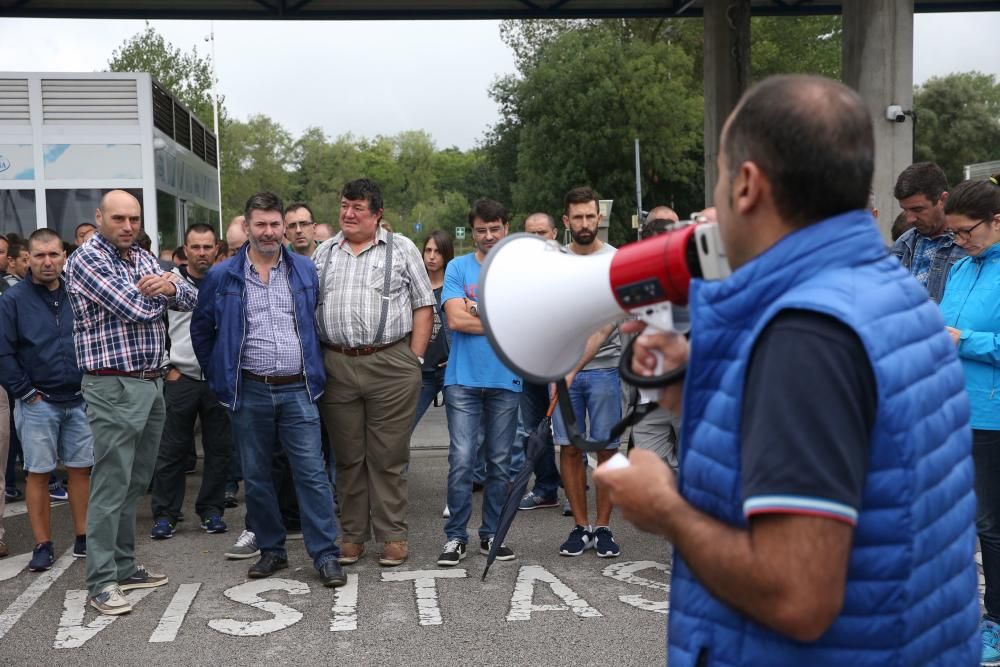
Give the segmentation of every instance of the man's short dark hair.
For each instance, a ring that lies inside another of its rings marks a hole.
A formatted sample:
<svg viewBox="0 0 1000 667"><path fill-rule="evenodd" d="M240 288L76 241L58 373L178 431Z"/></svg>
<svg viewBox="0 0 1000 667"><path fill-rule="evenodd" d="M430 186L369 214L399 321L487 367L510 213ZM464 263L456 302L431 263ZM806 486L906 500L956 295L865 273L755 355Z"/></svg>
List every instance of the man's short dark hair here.
<svg viewBox="0 0 1000 667"><path fill-rule="evenodd" d="M289 205L285 208L285 213L286 215L297 210L304 209L309 213L310 218L314 218L314 215L311 209L306 203L300 202L296 202Z"/></svg>
<svg viewBox="0 0 1000 667"><path fill-rule="evenodd" d="M350 201L367 200L370 212L375 213L384 208L382 195L380 187L375 181L367 178L360 178L346 183L343 188L341 193L341 197Z"/></svg>
<svg viewBox="0 0 1000 667"><path fill-rule="evenodd" d="M86 227L90 227L96 230L96 225L94 222L86 221L77 225L74 230L74 237L79 232L81 228Z"/></svg>
<svg viewBox="0 0 1000 667"><path fill-rule="evenodd" d="M42 243L54 240L62 243L61 237L54 231L48 228L41 228L36 230L29 236L26 249L30 252L32 242L35 241Z"/></svg>
<svg viewBox="0 0 1000 667"><path fill-rule="evenodd" d="M144 229L140 229L136 237L136 242L141 248L147 252L151 252L151 245L152 247L151 239Z"/></svg>
<svg viewBox="0 0 1000 667"><path fill-rule="evenodd" d="M176 261L178 260L183 261L187 261L186 251L184 250L184 246L179 246L174 249L172 255L172 259Z"/></svg>
<svg viewBox="0 0 1000 667"><path fill-rule="evenodd" d="M211 233L213 238L213 242L217 243L219 239L218 233L214 227L204 223L194 223L187 228L184 238L185 245L188 241L189 236L193 233Z"/></svg>
<svg viewBox="0 0 1000 667"><path fill-rule="evenodd" d="M283 218L284 212L284 208L282 200L278 195L271 192L258 192L250 197L247 201L244 208L244 215L247 222L249 223L252 211L256 210L268 212L278 212Z"/></svg>
<svg viewBox="0 0 1000 667"><path fill-rule="evenodd" d="M934 162L919 162L911 165L902 171L896 181L893 194L898 201L920 194L924 194L932 204L936 204L944 192L948 190L947 177L941 168Z"/></svg>
<svg viewBox="0 0 1000 667"><path fill-rule="evenodd" d="M16 259L22 251L28 251L27 243L18 238L18 240L10 241L8 247L8 257Z"/></svg>
<svg viewBox="0 0 1000 667"><path fill-rule="evenodd" d="M477 218L484 222L488 222L499 221L507 225L509 217L507 209L501 204L494 200L486 198L481 198L474 202L468 214L468 224L471 229L473 221Z"/></svg>
<svg viewBox="0 0 1000 667"><path fill-rule="evenodd" d="M598 212L600 212L599 198L596 192L590 187L584 186L571 189L564 197L564 208L567 215L569 211L570 204L578 204L594 202Z"/></svg>
<svg viewBox="0 0 1000 667"><path fill-rule="evenodd" d="M782 75L768 78L749 89L735 110L723 135L722 148L731 181L736 177L743 162L754 162L770 181L776 207L783 220L794 226L805 226L844 212L866 207L874 169L874 141L871 117L858 94L843 84L822 77L801 75Z"/></svg>

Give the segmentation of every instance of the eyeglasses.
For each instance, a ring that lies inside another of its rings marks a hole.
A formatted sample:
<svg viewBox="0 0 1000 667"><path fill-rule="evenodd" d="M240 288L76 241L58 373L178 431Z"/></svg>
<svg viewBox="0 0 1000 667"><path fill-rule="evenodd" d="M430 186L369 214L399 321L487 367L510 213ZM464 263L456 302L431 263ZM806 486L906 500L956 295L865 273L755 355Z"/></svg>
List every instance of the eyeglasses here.
<svg viewBox="0 0 1000 667"><path fill-rule="evenodd" d="M304 229L315 225L315 221L303 221L299 222L292 222L287 225L287 229L294 231L298 230L300 228Z"/></svg>
<svg viewBox="0 0 1000 667"><path fill-rule="evenodd" d="M966 230L948 230L947 234L953 239L957 238L965 242L971 240L971 232L981 225L989 221L988 219L984 219Z"/></svg>
<svg viewBox="0 0 1000 667"><path fill-rule="evenodd" d="M473 229L473 235L477 237L486 237L487 235L498 236L502 234L504 230L504 226L491 226L484 228L477 228Z"/></svg>

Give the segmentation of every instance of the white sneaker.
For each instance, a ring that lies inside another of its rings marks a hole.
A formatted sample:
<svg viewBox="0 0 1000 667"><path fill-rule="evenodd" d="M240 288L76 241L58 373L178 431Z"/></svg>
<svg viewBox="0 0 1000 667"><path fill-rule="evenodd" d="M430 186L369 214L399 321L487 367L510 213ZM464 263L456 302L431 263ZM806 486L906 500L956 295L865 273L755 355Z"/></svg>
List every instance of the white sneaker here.
<svg viewBox="0 0 1000 667"><path fill-rule="evenodd" d="M119 615L128 613L132 611L131 604L124 596L118 585L114 584L105 588L97 595L91 597L89 601L90 605L104 615Z"/></svg>
<svg viewBox="0 0 1000 667"><path fill-rule="evenodd" d="M260 555L260 551L257 545L255 535L252 531L244 530L239 537L233 546L228 549L225 554L227 559L239 560L252 558Z"/></svg>

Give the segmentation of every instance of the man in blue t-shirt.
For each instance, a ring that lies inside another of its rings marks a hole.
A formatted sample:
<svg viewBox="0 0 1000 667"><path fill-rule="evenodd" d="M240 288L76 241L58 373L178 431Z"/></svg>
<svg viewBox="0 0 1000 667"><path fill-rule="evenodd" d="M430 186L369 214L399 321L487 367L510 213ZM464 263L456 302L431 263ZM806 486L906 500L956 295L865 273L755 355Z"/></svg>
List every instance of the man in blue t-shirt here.
<svg viewBox="0 0 1000 667"><path fill-rule="evenodd" d="M481 422L484 434L484 448L487 467L483 498L482 521L479 532L481 554L489 553L509 482L511 452L517 425L517 416L522 380L502 363L488 342L479 316L477 290L481 265L487 254L508 232L508 213L502 205L490 199L482 199L475 202L468 216L476 251L453 260L446 269L441 299L452 335L451 352L445 373L444 390L450 438L447 506L451 513L445 527L447 541L436 563L445 567L456 566L466 555L468 537L467 526L472 510L472 481ZM496 560L513 560L516 556L508 546L501 545Z"/></svg>

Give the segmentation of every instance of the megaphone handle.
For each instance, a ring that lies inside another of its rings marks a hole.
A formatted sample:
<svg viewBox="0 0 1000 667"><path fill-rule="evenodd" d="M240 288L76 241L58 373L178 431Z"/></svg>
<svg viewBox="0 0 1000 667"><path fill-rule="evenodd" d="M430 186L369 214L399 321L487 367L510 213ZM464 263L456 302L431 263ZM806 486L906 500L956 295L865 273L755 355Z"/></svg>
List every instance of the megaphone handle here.
<svg viewBox="0 0 1000 667"><path fill-rule="evenodd" d="M657 402L662 394L662 387L657 387L653 388L638 388L641 402L646 403ZM656 360L654 375L659 377L663 372L663 354L658 350L651 351ZM654 334L662 332L661 329L648 325L643 334Z"/></svg>
<svg viewBox="0 0 1000 667"><path fill-rule="evenodd" d="M661 389L666 386L683 380L688 365L683 364L668 372L651 376L639 375L632 370L633 348L635 341L634 337L622 350L619 367L619 372L622 379L641 390L646 389ZM662 372L662 357L660 357L657 364L658 370Z"/></svg>

